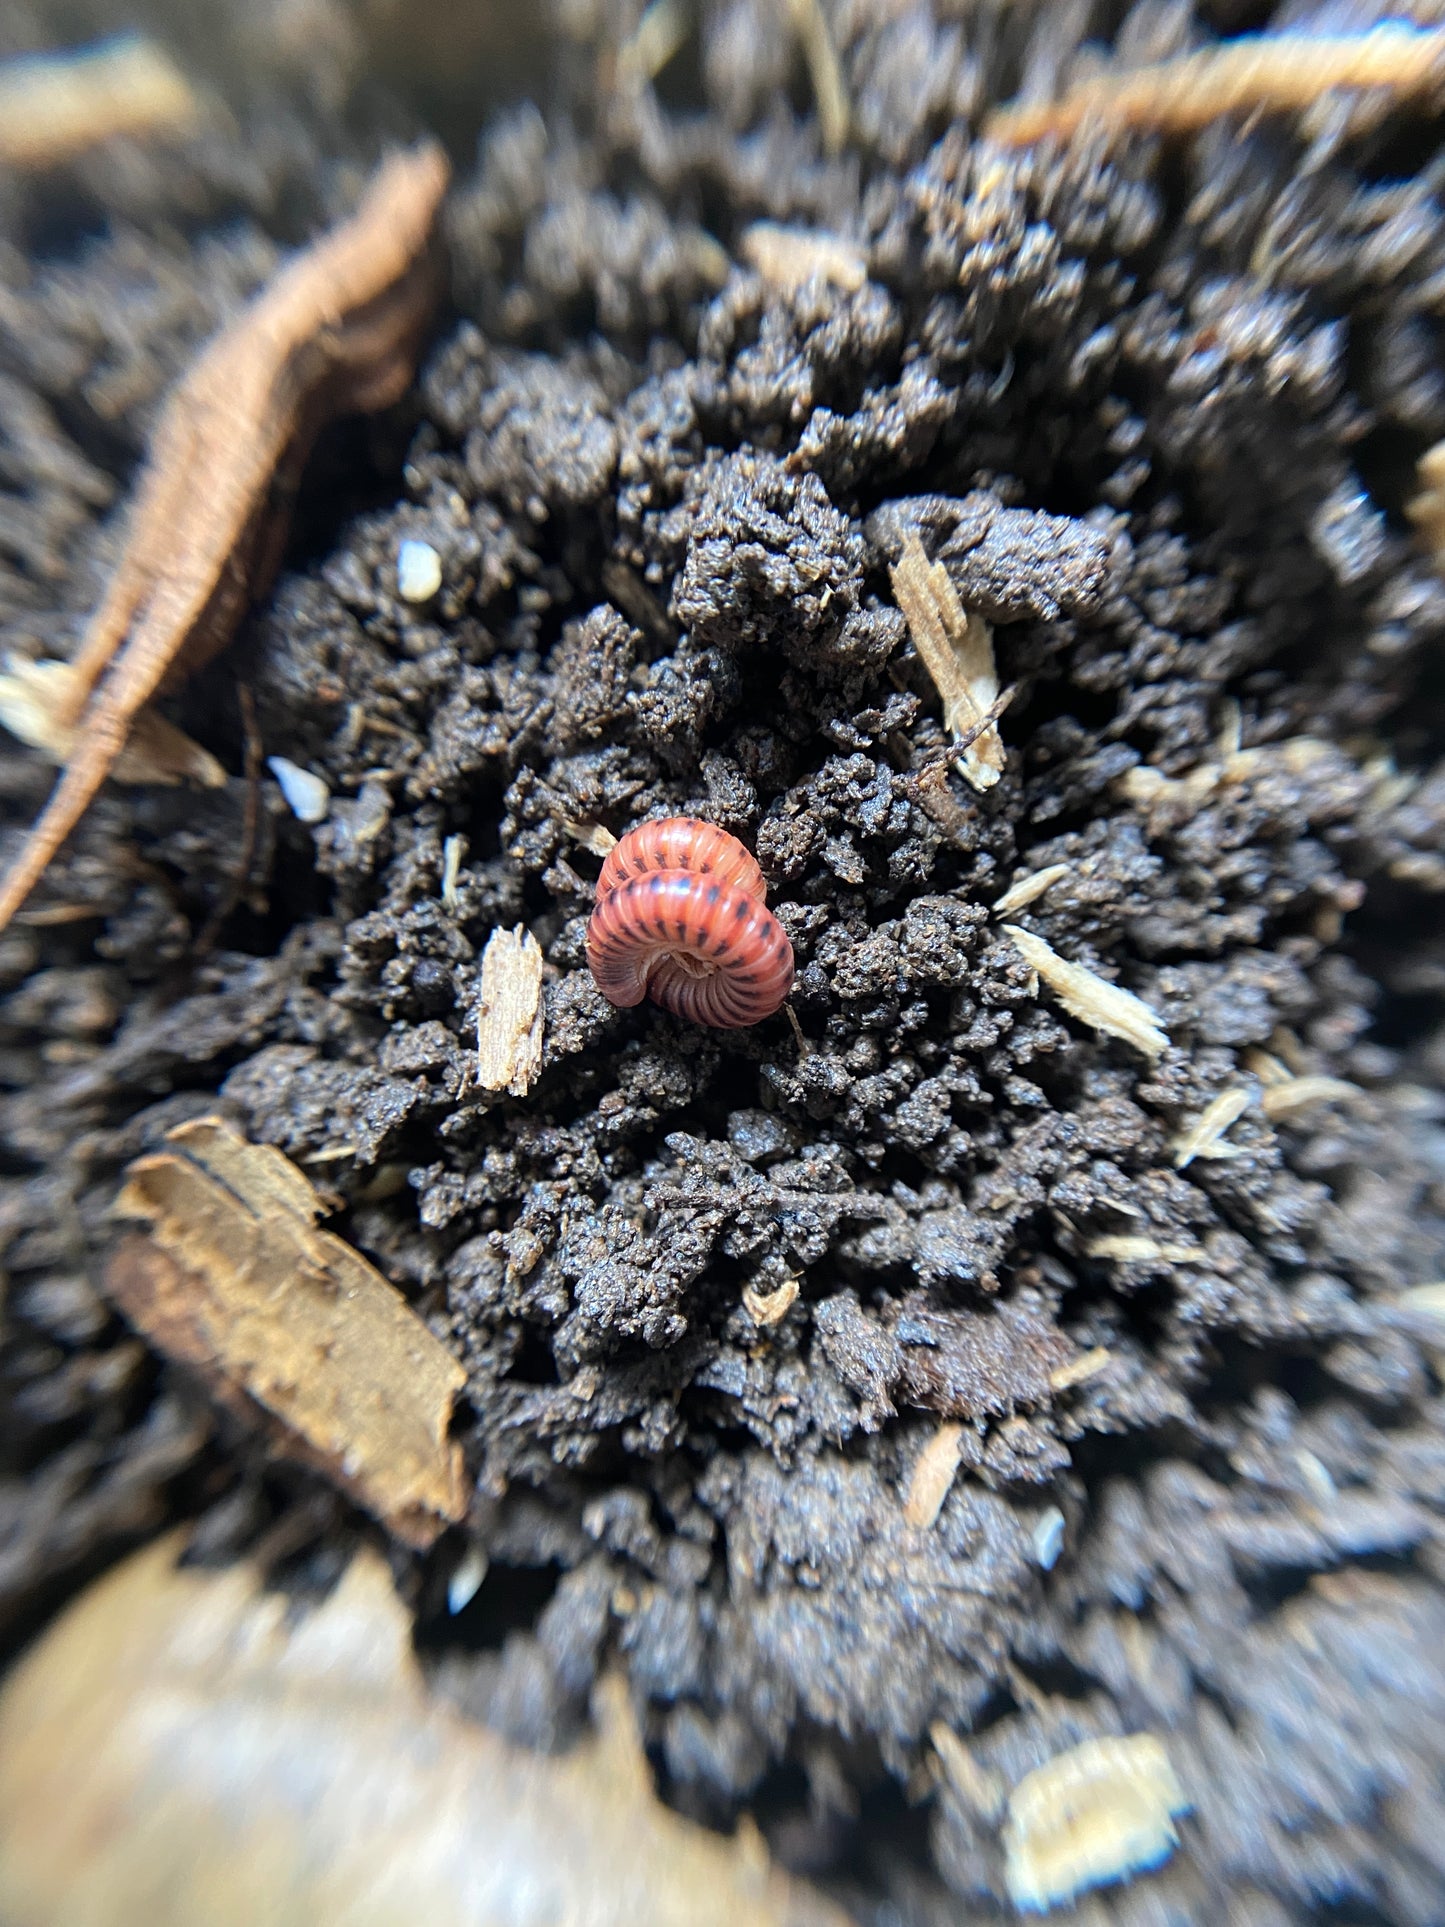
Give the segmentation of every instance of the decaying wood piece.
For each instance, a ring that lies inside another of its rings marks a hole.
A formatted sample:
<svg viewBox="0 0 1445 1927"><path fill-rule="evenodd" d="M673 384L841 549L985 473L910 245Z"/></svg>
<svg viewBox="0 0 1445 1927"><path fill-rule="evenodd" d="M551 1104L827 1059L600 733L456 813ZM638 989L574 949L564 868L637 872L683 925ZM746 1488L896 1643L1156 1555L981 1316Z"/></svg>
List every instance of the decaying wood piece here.
<svg viewBox="0 0 1445 1927"><path fill-rule="evenodd" d="M1005 765L1005 750L995 724L987 719L1000 694L990 628L980 617L965 611L944 565L929 562L917 532L909 532L899 562L889 570L895 598L906 619L914 645L943 701L945 726L955 739L968 739L959 759L960 771L977 791L989 789L997 782Z"/></svg>
<svg viewBox="0 0 1445 1927"><path fill-rule="evenodd" d="M253 593L265 585L279 560L288 497L319 426L335 415L388 407L405 391L440 285L437 221L450 170L440 147L427 142L384 163L354 217L293 259L230 327L215 339L176 388L161 417L133 508L128 545L72 666L75 678L72 702L60 721L76 725L75 751L0 893L0 930L8 923L110 772L139 710L158 691L201 665L228 643Z"/></svg>
<svg viewBox="0 0 1445 1927"><path fill-rule="evenodd" d="M386 1279L346 1242L316 1226L324 1206L302 1172L274 1148L250 1145L217 1116L183 1124L167 1135L167 1149L133 1162L115 1208L119 1217L146 1222L149 1233L124 1239L107 1268L106 1289L124 1313L161 1351L200 1372L221 1399L255 1417L257 1406L278 1428L284 1448L315 1463L406 1542L423 1548L465 1514L467 1499L460 1449L447 1435L454 1401L465 1381L465 1371Z"/></svg>
<svg viewBox="0 0 1445 1927"><path fill-rule="evenodd" d="M1082 965L1063 959L1041 938L1013 924L1000 926L1033 969L1069 1013L1094 1028L1122 1039L1152 1059L1168 1048L1169 1038L1160 1026L1155 1012L1139 998Z"/></svg>
<svg viewBox="0 0 1445 1927"><path fill-rule="evenodd" d="M525 1096L541 1066L544 1018L542 1000L543 955L535 937L520 924L511 930L496 929L485 946L477 1026L479 1084L485 1089Z"/></svg>
<svg viewBox="0 0 1445 1927"><path fill-rule="evenodd" d="M1390 23L1356 35L1292 34L1244 36L1216 47L1133 69L1107 67L1080 80L1059 100L1018 103L995 111L984 126L987 137L1007 145L1024 145L1049 136L1066 138L1088 126L1110 134L1132 131L1191 132L1229 114L1307 110L1330 91L1378 89L1402 96L1425 95L1445 83L1445 31Z"/></svg>
<svg viewBox="0 0 1445 1927"><path fill-rule="evenodd" d="M746 1824L728 1840L661 1805L620 1682L605 1681L597 1694L598 1736L559 1757L523 1752L430 1693L412 1647L412 1621L378 1552L363 1547L326 1601L308 1610L264 1586L255 1566L178 1567L175 1537L140 1552L83 1593L13 1671L0 1698L0 1912L9 1927L139 1927L290 1927L342 1922L361 1927L536 1927L539 1922L611 1927L848 1927L838 1908L771 1865L760 1835Z"/></svg>
<svg viewBox="0 0 1445 1927"><path fill-rule="evenodd" d="M36 169L57 165L110 138L187 132L201 120L200 102L184 76L156 45L138 36L126 36L75 52L23 56L0 63L0 164Z"/></svg>

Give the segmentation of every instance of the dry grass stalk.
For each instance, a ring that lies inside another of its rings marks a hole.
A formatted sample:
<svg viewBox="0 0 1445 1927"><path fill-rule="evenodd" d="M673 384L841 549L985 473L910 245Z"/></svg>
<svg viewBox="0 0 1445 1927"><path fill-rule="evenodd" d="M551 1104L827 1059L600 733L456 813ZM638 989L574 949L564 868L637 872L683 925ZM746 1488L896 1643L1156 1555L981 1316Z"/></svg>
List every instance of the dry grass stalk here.
<svg viewBox="0 0 1445 1927"><path fill-rule="evenodd" d="M1241 1086L1226 1090L1213 1099L1195 1121L1176 1137L1173 1144L1175 1169L1184 1169L1194 1158L1225 1159L1241 1155L1239 1148L1222 1143L1222 1138L1248 1107L1252 1099L1251 1090Z"/></svg>
<svg viewBox="0 0 1445 1927"><path fill-rule="evenodd" d="M1018 878L994 904L991 913L996 919L1013 915L1042 896L1056 883L1071 873L1071 866L1066 863L1059 863Z"/></svg>
<svg viewBox="0 0 1445 1927"><path fill-rule="evenodd" d="M511 930L495 929L484 950L477 1028L479 1084L490 1091L508 1090L513 1096L524 1096L539 1072L542 1056L544 1015L542 1000L543 955L536 939L521 924Z"/></svg>
<svg viewBox="0 0 1445 1927"><path fill-rule="evenodd" d="M1150 1007L1139 998L1083 966L1063 959L1042 939L1016 925L1006 924L1002 928L1042 981L1049 986L1066 1011L1094 1029L1118 1037L1152 1059L1168 1048L1169 1040Z"/></svg>
<svg viewBox="0 0 1445 1927"><path fill-rule="evenodd" d="M821 0L788 0L788 8L794 31L802 47L816 102L824 152L831 157L840 154L847 140L850 122L849 102L841 66Z"/></svg>
<svg viewBox="0 0 1445 1927"><path fill-rule="evenodd" d="M1331 90L1381 89L1402 96L1429 94L1445 80L1445 32L1388 24L1364 33L1341 35L1292 34L1244 36L1221 45L1130 70L1111 66L1082 78L1058 100L1020 103L994 111L984 126L987 138L1017 147L1049 137L1068 138L1086 128L1113 134L1132 132L1186 133L1204 128L1225 115L1307 110Z"/></svg>
<svg viewBox="0 0 1445 1927"><path fill-rule="evenodd" d="M1008 1892L1016 1908L1044 1911L1087 1889L1162 1863L1178 1843L1174 1818L1188 1807L1163 1743L1152 1733L1086 1741L1026 1775L1011 1791L1003 1837Z"/></svg>
<svg viewBox="0 0 1445 1927"><path fill-rule="evenodd" d="M847 292L857 292L867 281L867 261L861 251L835 235L761 221L752 224L742 235L740 251L745 261L771 286L791 292L816 279Z"/></svg>
<svg viewBox="0 0 1445 1927"><path fill-rule="evenodd" d="M986 720L1000 693L990 628L981 618L965 611L943 564L929 562L917 533L909 533L898 564L889 571L896 601L907 621L912 641L943 701L945 726L955 739L974 733L959 762L964 777L980 792L996 784L1005 764L1005 750L996 726Z"/></svg>
<svg viewBox="0 0 1445 1927"><path fill-rule="evenodd" d="M928 1530L935 1524L955 1477L962 1452L963 1426L954 1422L941 1423L915 1460L910 1476L904 1506L905 1517L909 1524L921 1530Z"/></svg>
<svg viewBox="0 0 1445 1927"><path fill-rule="evenodd" d="M349 1244L316 1226L324 1205L303 1173L276 1149L248 1144L217 1116L182 1124L167 1135L167 1149L133 1162L115 1208L118 1216L146 1223L149 1233L124 1240L107 1269L106 1288L121 1310L162 1352L202 1374L219 1399L253 1418L266 1414L285 1449L318 1465L408 1544L424 1548L466 1511L467 1491L459 1448L447 1436L454 1402L466 1373L388 1281Z"/></svg>
<svg viewBox="0 0 1445 1927"><path fill-rule="evenodd" d="M428 142L384 162L355 216L291 260L241 315L205 349L166 403L135 498L127 546L73 664L73 696L63 720L78 727L74 748L52 796L0 889L0 930L9 922L109 774L143 704L224 648L257 588L265 585L280 559L287 501L318 428L335 415L390 406L405 390L441 285L437 221L450 170L441 148Z"/></svg>
<svg viewBox="0 0 1445 1927"><path fill-rule="evenodd" d="M154 136L189 132L201 122L201 105L186 78L157 46L139 37L126 37L77 52L43 56L23 56L0 63L0 164L36 169L57 165L102 142L120 136Z"/></svg>
<svg viewBox="0 0 1445 1927"><path fill-rule="evenodd" d="M68 662L49 660L33 661L12 653L0 678L0 725L59 767L72 755L78 731L66 717L74 691L74 670ZM225 767L211 754L152 709L138 715L110 773L115 782L131 785L174 785L184 780L210 789L226 785Z"/></svg>

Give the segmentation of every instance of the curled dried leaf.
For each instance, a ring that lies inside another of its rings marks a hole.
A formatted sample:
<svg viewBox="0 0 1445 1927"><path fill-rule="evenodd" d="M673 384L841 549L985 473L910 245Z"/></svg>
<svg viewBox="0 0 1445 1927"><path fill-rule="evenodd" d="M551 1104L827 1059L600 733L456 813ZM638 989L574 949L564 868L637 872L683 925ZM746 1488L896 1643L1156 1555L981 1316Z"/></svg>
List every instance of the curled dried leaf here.
<svg viewBox="0 0 1445 1927"><path fill-rule="evenodd" d="M955 739L970 738L960 758L960 770L976 790L985 791L997 783L1005 762L1004 746L990 714L1000 694L990 628L981 618L965 611L943 564L929 562L917 533L910 532L890 576L897 604L905 616L914 645L943 701L945 726Z"/></svg>
<svg viewBox="0 0 1445 1927"><path fill-rule="evenodd" d="M1043 939L1014 924L1001 926L1040 979L1055 993L1065 1010L1093 1028L1122 1039L1152 1059L1168 1048L1169 1040L1152 1009L1139 998L1083 966L1061 958Z"/></svg>
<svg viewBox="0 0 1445 1927"><path fill-rule="evenodd" d="M1013 915L1037 900L1055 884L1071 873L1071 866L1066 863L1059 863L1018 878L993 905L991 914L998 918Z"/></svg>
<svg viewBox="0 0 1445 1927"><path fill-rule="evenodd" d="M76 675L70 663L53 660L31 660L12 652L0 677L0 726L60 767L72 756L78 732L70 716ZM215 757L152 709L140 711L110 773L116 782L133 785L172 785L184 780L208 788L224 787L227 772Z"/></svg>
<svg viewBox="0 0 1445 1927"><path fill-rule="evenodd" d="M525 1095L540 1070L543 1043L542 952L535 938L520 924L510 931L495 929L484 950L477 1028L479 1084L490 1091L506 1090L517 1096Z"/></svg>
<svg viewBox="0 0 1445 1927"><path fill-rule="evenodd" d="M867 282L867 260L861 251L836 235L761 221L752 224L742 235L740 248L743 258L771 286L784 290L795 290L816 279L847 292L856 292Z"/></svg>
<svg viewBox="0 0 1445 1927"><path fill-rule="evenodd" d="M911 1525L925 1531L935 1524L956 1474L962 1451L963 1426L955 1422L944 1422L920 1451L911 1471L904 1506L905 1517Z"/></svg>
<svg viewBox="0 0 1445 1927"><path fill-rule="evenodd" d="M1238 1148L1222 1143L1224 1135L1250 1105L1252 1092L1243 1086L1229 1089L1217 1095L1193 1123L1177 1136L1173 1144L1175 1169L1184 1169L1194 1158L1225 1159L1240 1155Z"/></svg>
<svg viewBox="0 0 1445 1927"><path fill-rule="evenodd" d="M1010 1792L1004 1836L1008 1893L1018 1908L1044 1911L1085 1890L1161 1864L1178 1844L1174 1818L1188 1807L1162 1741L1149 1733L1086 1741L1026 1775Z"/></svg>
<svg viewBox="0 0 1445 1927"><path fill-rule="evenodd" d="M304 1174L276 1149L249 1144L218 1117L184 1123L167 1135L167 1149L133 1162L115 1208L118 1216L147 1223L148 1234L123 1240L106 1271L106 1288L121 1310L161 1351L201 1373L219 1397L253 1417L265 1413L285 1450L314 1462L405 1541L423 1548L465 1514L467 1498L460 1448L447 1437L453 1405L466 1374L393 1286L350 1245L316 1225L325 1207Z"/></svg>
<svg viewBox="0 0 1445 1927"><path fill-rule="evenodd" d="M188 132L202 119L199 99L182 73L156 45L142 38L127 36L75 52L24 56L0 63L0 163L33 169L57 165L104 141L119 136L153 136Z"/></svg>
<svg viewBox="0 0 1445 1927"><path fill-rule="evenodd" d="M1445 81L1445 31L1390 23L1359 34L1286 33L1243 36L1221 45L1130 70L1110 65L1083 78L1056 101L1025 102L995 110L985 125L986 137L1008 145L1024 145L1049 136L1067 138L1087 127L1114 134L1136 131L1183 133L1197 130L1226 115L1307 110L1323 95L1338 89L1379 89L1403 98L1431 94Z"/></svg>

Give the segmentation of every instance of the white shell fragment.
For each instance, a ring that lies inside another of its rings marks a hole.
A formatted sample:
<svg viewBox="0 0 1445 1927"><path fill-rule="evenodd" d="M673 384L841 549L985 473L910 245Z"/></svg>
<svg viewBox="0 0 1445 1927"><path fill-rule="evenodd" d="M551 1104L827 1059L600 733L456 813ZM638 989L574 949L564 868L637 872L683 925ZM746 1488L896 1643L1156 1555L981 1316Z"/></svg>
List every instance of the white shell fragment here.
<svg viewBox="0 0 1445 1927"><path fill-rule="evenodd" d="M1173 1818L1189 1808L1163 1745L1155 1734L1085 1741L1028 1774L1011 1791L1003 1836L1006 1885L1016 1908L1044 1912L1086 1890L1162 1864L1178 1842Z"/></svg>
<svg viewBox="0 0 1445 1927"><path fill-rule="evenodd" d="M442 584L443 576L441 557L428 542L409 538L399 545L396 564L398 593L405 601L416 604L425 603L435 596Z"/></svg>
<svg viewBox="0 0 1445 1927"><path fill-rule="evenodd" d="M1050 1507L1040 1514L1035 1523L1032 1534L1032 1546L1036 1562L1045 1571L1051 1570L1057 1562L1064 1544L1066 1524L1063 1512L1057 1507Z"/></svg>
<svg viewBox="0 0 1445 1927"><path fill-rule="evenodd" d="M266 760L293 815L304 824L313 825L324 821L330 810L331 795L328 785L321 777L282 756L271 756Z"/></svg>

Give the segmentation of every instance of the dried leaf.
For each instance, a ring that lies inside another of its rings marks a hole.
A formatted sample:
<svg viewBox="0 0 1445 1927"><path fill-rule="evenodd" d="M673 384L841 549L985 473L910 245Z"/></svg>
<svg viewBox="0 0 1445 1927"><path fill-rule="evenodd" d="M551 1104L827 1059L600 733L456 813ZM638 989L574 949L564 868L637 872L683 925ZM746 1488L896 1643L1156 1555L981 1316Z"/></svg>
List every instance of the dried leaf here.
<svg viewBox="0 0 1445 1927"><path fill-rule="evenodd" d="M1194 1122L1173 1141L1175 1169L1184 1169L1194 1158L1225 1159L1240 1155L1239 1148L1222 1144L1222 1138L1248 1107L1253 1097L1248 1087L1234 1087L1217 1095Z"/></svg>
<svg viewBox="0 0 1445 1927"><path fill-rule="evenodd" d="M56 165L112 137L186 133L201 121L200 104L188 81L157 45L129 35L76 52L18 57L0 63L0 163L35 169Z"/></svg>
<svg viewBox="0 0 1445 1927"><path fill-rule="evenodd" d="M1013 915L1038 899L1055 883L1072 873L1068 863L1059 863L1017 879L993 905L991 914L997 918Z"/></svg>
<svg viewBox="0 0 1445 1927"><path fill-rule="evenodd" d="M1149 1733L1086 1741L1026 1775L1010 1793L1003 1837L1006 1857L1006 1881L1011 1899L1021 1909L1045 1911L1085 1890L1163 1863L1178 1842L1173 1818L1189 1808L1161 1740Z"/></svg>
<svg viewBox="0 0 1445 1927"><path fill-rule="evenodd" d="M917 532L909 532L898 563L889 571L895 598L906 619L914 645L943 701L945 726L955 739L978 731L960 759L961 772L977 791L987 790L997 782L1005 763L1005 750L995 724L985 721L1000 692L990 629L980 617L965 612L944 566L929 562Z"/></svg>
<svg viewBox="0 0 1445 1927"><path fill-rule="evenodd" d="M1081 79L1060 100L1018 103L995 111L984 126L988 138L1009 145L1024 145L1049 136L1068 138L1086 126L1110 133L1133 131L1186 132L1203 128L1224 115L1308 110L1324 95L1336 89L1382 89L1401 96L1427 95L1440 87L1445 67L1445 31L1422 31L1392 22L1358 34L1289 33L1243 36L1219 46L1129 70L1110 65Z"/></svg>
<svg viewBox="0 0 1445 1927"><path fill-rule="evenodd" d="M78 731L67 715L75 680L72 664L54 660L33 661L11 651L0 679L0 726L58 766L64 765L72 754ZM110 773L119 783L173 785L185 779L207 789L225 786L227 772L215 757L152 709L144 709L135 717L129 737Z"/></svg>
<svg viewBox="0 0 1445 1927"><path fill-rule="evenodd" d="M277 1150L250 1145L217 1117L183 1123L167 1136L168 1149L133 1162L115 1208L118 1216L147 1222L150 1234L125 1240L107 1268L107 1289L128 1318L163 1352L201 1372L224 1400L255 1403L276 1422L289 1448L308 1456L406 1542L423 1548L466 1512L467 1497L460 1448L446 1437L454 1401L465 1380L464 1370L388 1282L353 1247L316 1226L324 1205L303 1173Z"/></svg>
<svg viewBox="0 0 1445 1927"><path fill-rule="evenodd" d="M86 1591L14 1671L0 1699L0 1912L9 1927L139 1927L296 1927L344 1921L353 1927L518 1927L541 1921L624 1927L651 1921L701 1927L848 1927L836 1908L772 1868L754 1832L730 1841L682 1819L655 1800L645 1758L617 1693L600 1697L607 1720L600 1737L559 1759L519 1751L429 1694L411 1647L411 1623L379 1555L363 1548L325 1604L301 1616L248 1565L219 1572L176 1567L174 1539L140 1553Z"/></svg>
<svg viewBox="0 0 1445 1927"><path fill-rule="evenodd" d="M1359 1087L1347 1081L1326 1075L1311 1074L1284 1078L1267 1085L1263 1091L1261 1101L1264 1112L1271 1121L1287 1119L1318 1104L1356 1100L1363 1095Z"/></svg>
<svg viewBox="0 0 1445 1927"><path fill-rule="evenodd" d="M1093 1028L1122 1039L1152 1059L1168 1048L1169 1040L1152 1009L1139 998L1083 966L1061 958L1044 940L1014 924L1001 926L1040 979L1050 987L1067 1012Z"/></svg>
<svg viewBox="0 0 1445 1927"><path fill-rule="evenodd" d="M963 1427L954 1421L941 1424L920 1452L911 1472L903 1511L908 1523L926 1531L935 1524L956 1474L962 1451Z"/></svg>
<svg viewBox="0 0 1445 1927"><path fill-rule="evenodd" d="M742 235L740 253L768 285L787 291L795 290L816 279L847 292L857 292L867 281L867 260L859 249L836 235L761 221L752 224Z"/></svg>
<svg viewBox="0 0 1445 1927"><path fill-rule="evenodd" d="M542 952L535 938L520 924L510 931L495 929L484 950L477 1028L479 1083L488 1090L507 1090L515 1096L525 1095L540 1070L543 1043Z"/></svg>

